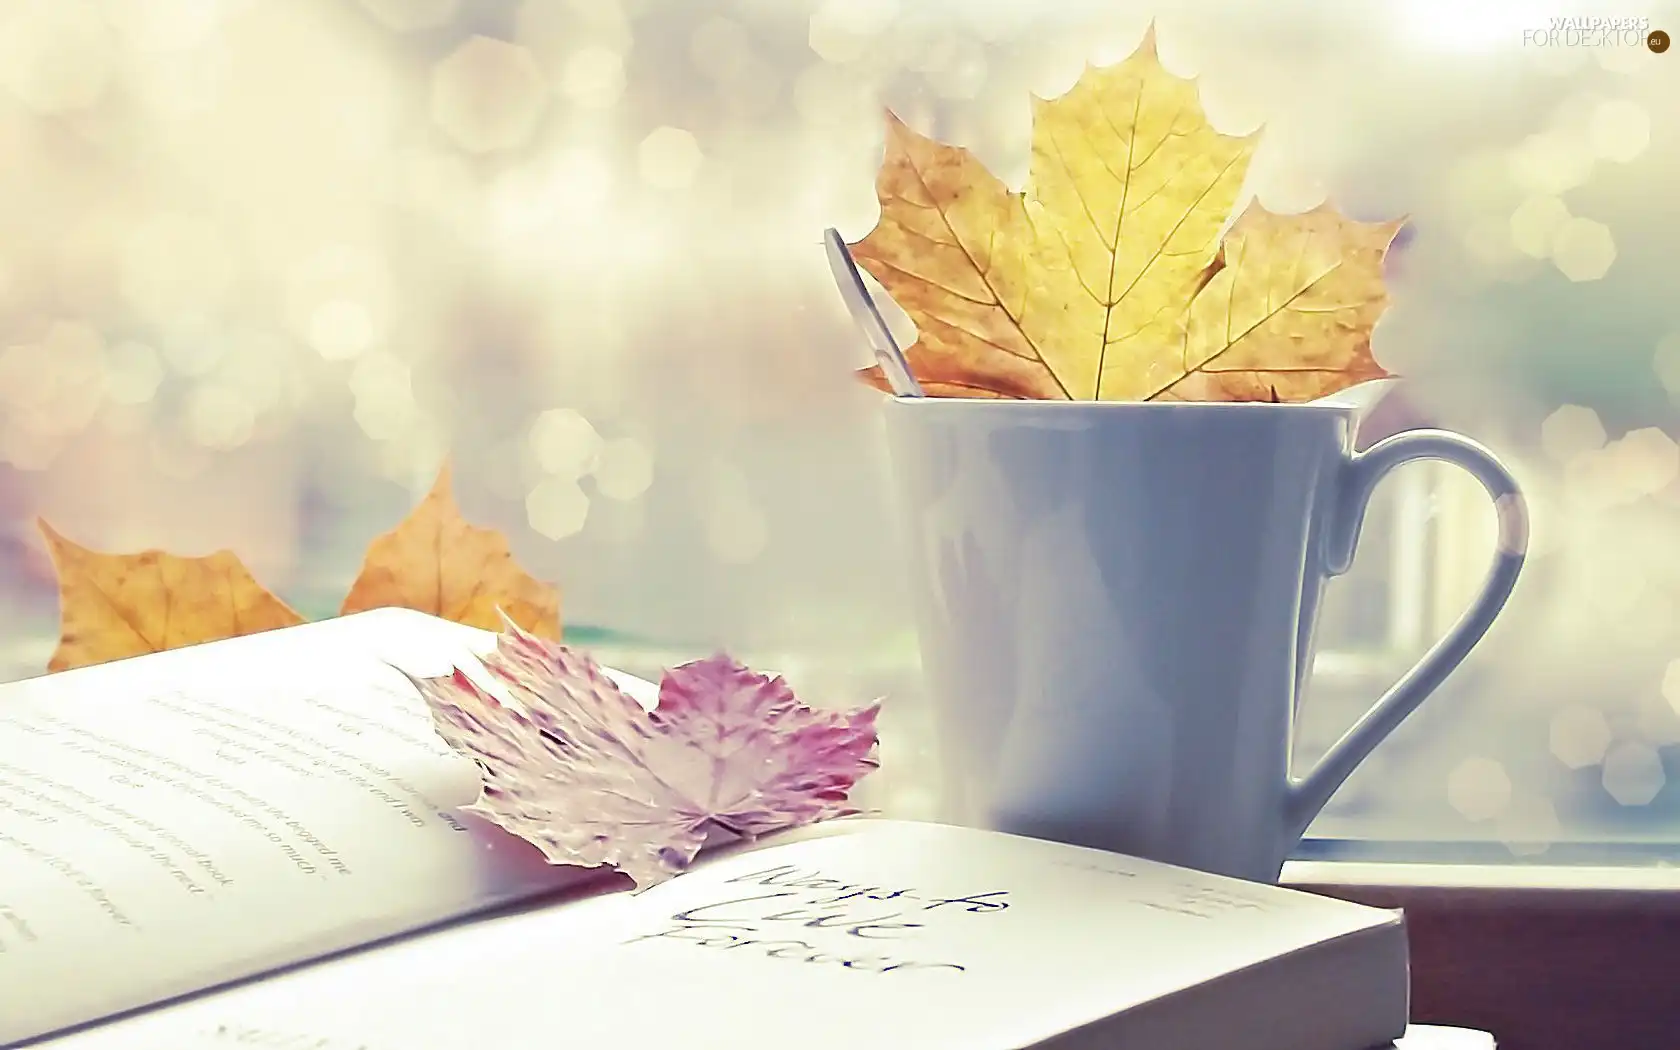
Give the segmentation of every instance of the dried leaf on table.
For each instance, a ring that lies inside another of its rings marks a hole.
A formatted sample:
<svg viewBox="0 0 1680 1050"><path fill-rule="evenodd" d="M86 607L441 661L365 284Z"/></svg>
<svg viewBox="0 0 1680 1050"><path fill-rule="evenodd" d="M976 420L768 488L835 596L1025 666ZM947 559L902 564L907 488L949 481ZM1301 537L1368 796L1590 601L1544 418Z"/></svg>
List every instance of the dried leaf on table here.
<svg viewBox="0 0 1680 1050"><path fill-rule="evenodd" d="M429 493L400 524L372 541L358 576L342 604L340 615L385 607L406 607L460 623L496 631L501 627L503 614L534 634L551 639L561 637L559 589L529 576L515 561L506 537L494 530L473 525L464 520L451 492L450 469L444 466Z"/></svg>
<svg viewBox="0 0 1680 1050"><path fill-rule="evenodd" d="M660 682L657 707L650 713L624 693L586 655L508 626L483 665L518 706L505 704L460 670L448 677L417 680L439 733L453 749L476 760L482 772L482 794L470 809L539 847L553 864L612 865L644 888L686 870L714 827L747 837L848 814L847 793L875 767L877 705L842 713L806 708L783 680L756 673L722 655L671 669Z"/></svg>
<svg viewBox="0 0 1680 1050"><path fill-rule="evenodd" d="M110 554L92 550L70 541L43 520L37 522L48 546L58 579L61 613L61 638L47 666L53 672L303 623L297 613L261 586L233 553L223 550L201 557L182 557L151 549L133 554Z"/></svg>
<svg viewBox="0 0 1680 1050"><path fill-rule="evenodd" d="M1253 203L1226 232L1259 137L1220 134L1207 122L1193 81L1176 77L1159 64L1152 29L1133 56L1114 66L1087 69L1070 91L1054 100L1035 99L1029 180L1024 192L1012 192L965 150L921 136L889 113L885 155L877 179L881 219L852 252L916 324L919 340L906 352L912 371L931 396L1104 400L1310 400L1386 374L1371 355L1370 334L1387 303L1383 258L1402 222L1353 222L1326 206L1301 215L1278 215ZM887 390L878 368L861 373L869 384Z"/></svg>

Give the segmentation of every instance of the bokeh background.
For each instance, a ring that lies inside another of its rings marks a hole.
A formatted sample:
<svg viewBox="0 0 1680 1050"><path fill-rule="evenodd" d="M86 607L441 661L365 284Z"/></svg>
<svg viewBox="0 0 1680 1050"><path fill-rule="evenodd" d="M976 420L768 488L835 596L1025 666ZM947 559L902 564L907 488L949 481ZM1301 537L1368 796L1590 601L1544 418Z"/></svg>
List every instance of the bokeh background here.
<svg viewBox="0 0 1680 1050"><path fill-rule="evenodd" d="M1554 17L1638 18L1680 32L1676 5L1370 0L1345 4L1064 0L0 0L0 674L39 674L57 634L56 590L33 521L40 514L77 542L107 550L235 551L264 583L313 617L333 612L370 538L405 514L449 454L467 516L505 531L526 567L563 585L568 630L634 671L721 646L787 670L805 693L834 703L892 694L878 804L912 816L932 806L930 752L874 396L847 378L863 354L822 261L823 226L857 239L873 224L884 106L921 131L967 147L1017 185L1026 168L1030 96L1061 94L1084 68L1129 54L1153 16L1167 67L1198 78L1209 117L1228 133L1267 128L1250 187L1273 210L1303 210L1327 198L1357 218L1411 217L1411 235L1393 262L1394 305L1375 337L1379 359L1407 377L1401 422L1456 427L1501 451L1533 495L1536 552L1509 612L1466 668L1357 774L1314 830L1342 848L1526 858L1662 860L1680 840L1680 202L1680 52L1653 54L1634 38L1541 46ZM1491 515L1464 481L1418 466L1383 493L1355 570L1331 596L1317 682L1303 704L1300 761L1310 761L1458 613L1492 550Z"/></svg>

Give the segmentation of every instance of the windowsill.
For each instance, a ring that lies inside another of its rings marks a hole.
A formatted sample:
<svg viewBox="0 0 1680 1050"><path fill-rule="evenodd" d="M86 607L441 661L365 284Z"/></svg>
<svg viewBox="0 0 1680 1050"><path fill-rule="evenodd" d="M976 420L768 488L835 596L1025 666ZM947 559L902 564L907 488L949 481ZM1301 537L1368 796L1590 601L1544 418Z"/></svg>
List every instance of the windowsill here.
<svg viewBox="0 0 1680 1050"><path fill-rule="evenodd" d="M1671 894L1680 908L1680 867L1655 866L1545 865L1529 863L1489 864L1388 863L1365 861L1291 861L1285 866L1282 882L1302 886L1335 886L1353 888L1421 889L1514 892L1531 891Z"/></svg>
<svg viewBox="0 0 1680 1050"><path fill-rule="evenodd" d="M1292 861L1283 874L1288 885L1377 907L1405 910L1411 948L1413 1021L1466 1026L1494 1032L1501 1050L1673 1050L1680 1027L1680 1001L1672 993L1672 976L1680 966L1680 868L1622 868L1526 864L1498 865L1405 864L1353 861Z"/></svg>

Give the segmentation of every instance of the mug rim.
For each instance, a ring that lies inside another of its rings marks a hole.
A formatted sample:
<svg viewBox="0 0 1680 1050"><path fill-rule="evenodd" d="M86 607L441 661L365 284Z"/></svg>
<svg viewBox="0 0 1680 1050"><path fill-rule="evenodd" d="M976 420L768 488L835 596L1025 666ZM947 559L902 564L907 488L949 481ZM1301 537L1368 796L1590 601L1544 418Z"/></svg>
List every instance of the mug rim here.
<svg viewBox="0 0 1680 1050"><path fill-rule="evenodd" d="M944 404L952 407L963 406L984 407L1017 412L1040 410L1057 411L1078 408L1088 411L1196 411L1233 411L1306 410L1331 414L1351 414L1359 411L1358 406L1342 403L1249 401L1144 401L1112 400L940 397L912 397L893 395L887 400L903 406Z"/></svg>

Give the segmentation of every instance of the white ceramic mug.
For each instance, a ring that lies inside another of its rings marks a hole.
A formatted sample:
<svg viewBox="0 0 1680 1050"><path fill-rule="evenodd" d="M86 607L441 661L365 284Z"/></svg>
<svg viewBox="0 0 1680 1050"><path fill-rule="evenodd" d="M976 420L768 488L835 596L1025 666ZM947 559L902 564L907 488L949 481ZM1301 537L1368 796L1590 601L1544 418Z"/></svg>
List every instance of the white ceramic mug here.
<svg viewBox="0 0 1680 1050"><path fill-rule="evenodd" d="M1515 481L1490 453L1465 437L1434 430L1402 433L1355 453L1356 409L1344 404L1118 403L896 398L886 408L889 445L907 519L923 665L935 713L948 819L1122 852L1257 881L1273 881L1306 827L1358 763L1452 672L1491 625L1515 585L1527 547L1526 510ZM1401 463L1428 459L1456 463L1480 480L1498 509L1499 545L1491 573L1463 618L1301 779L1288 769L1295 700L1308 675L1322 587L1350 566L1368 499L1380 479Z"/></svg>

